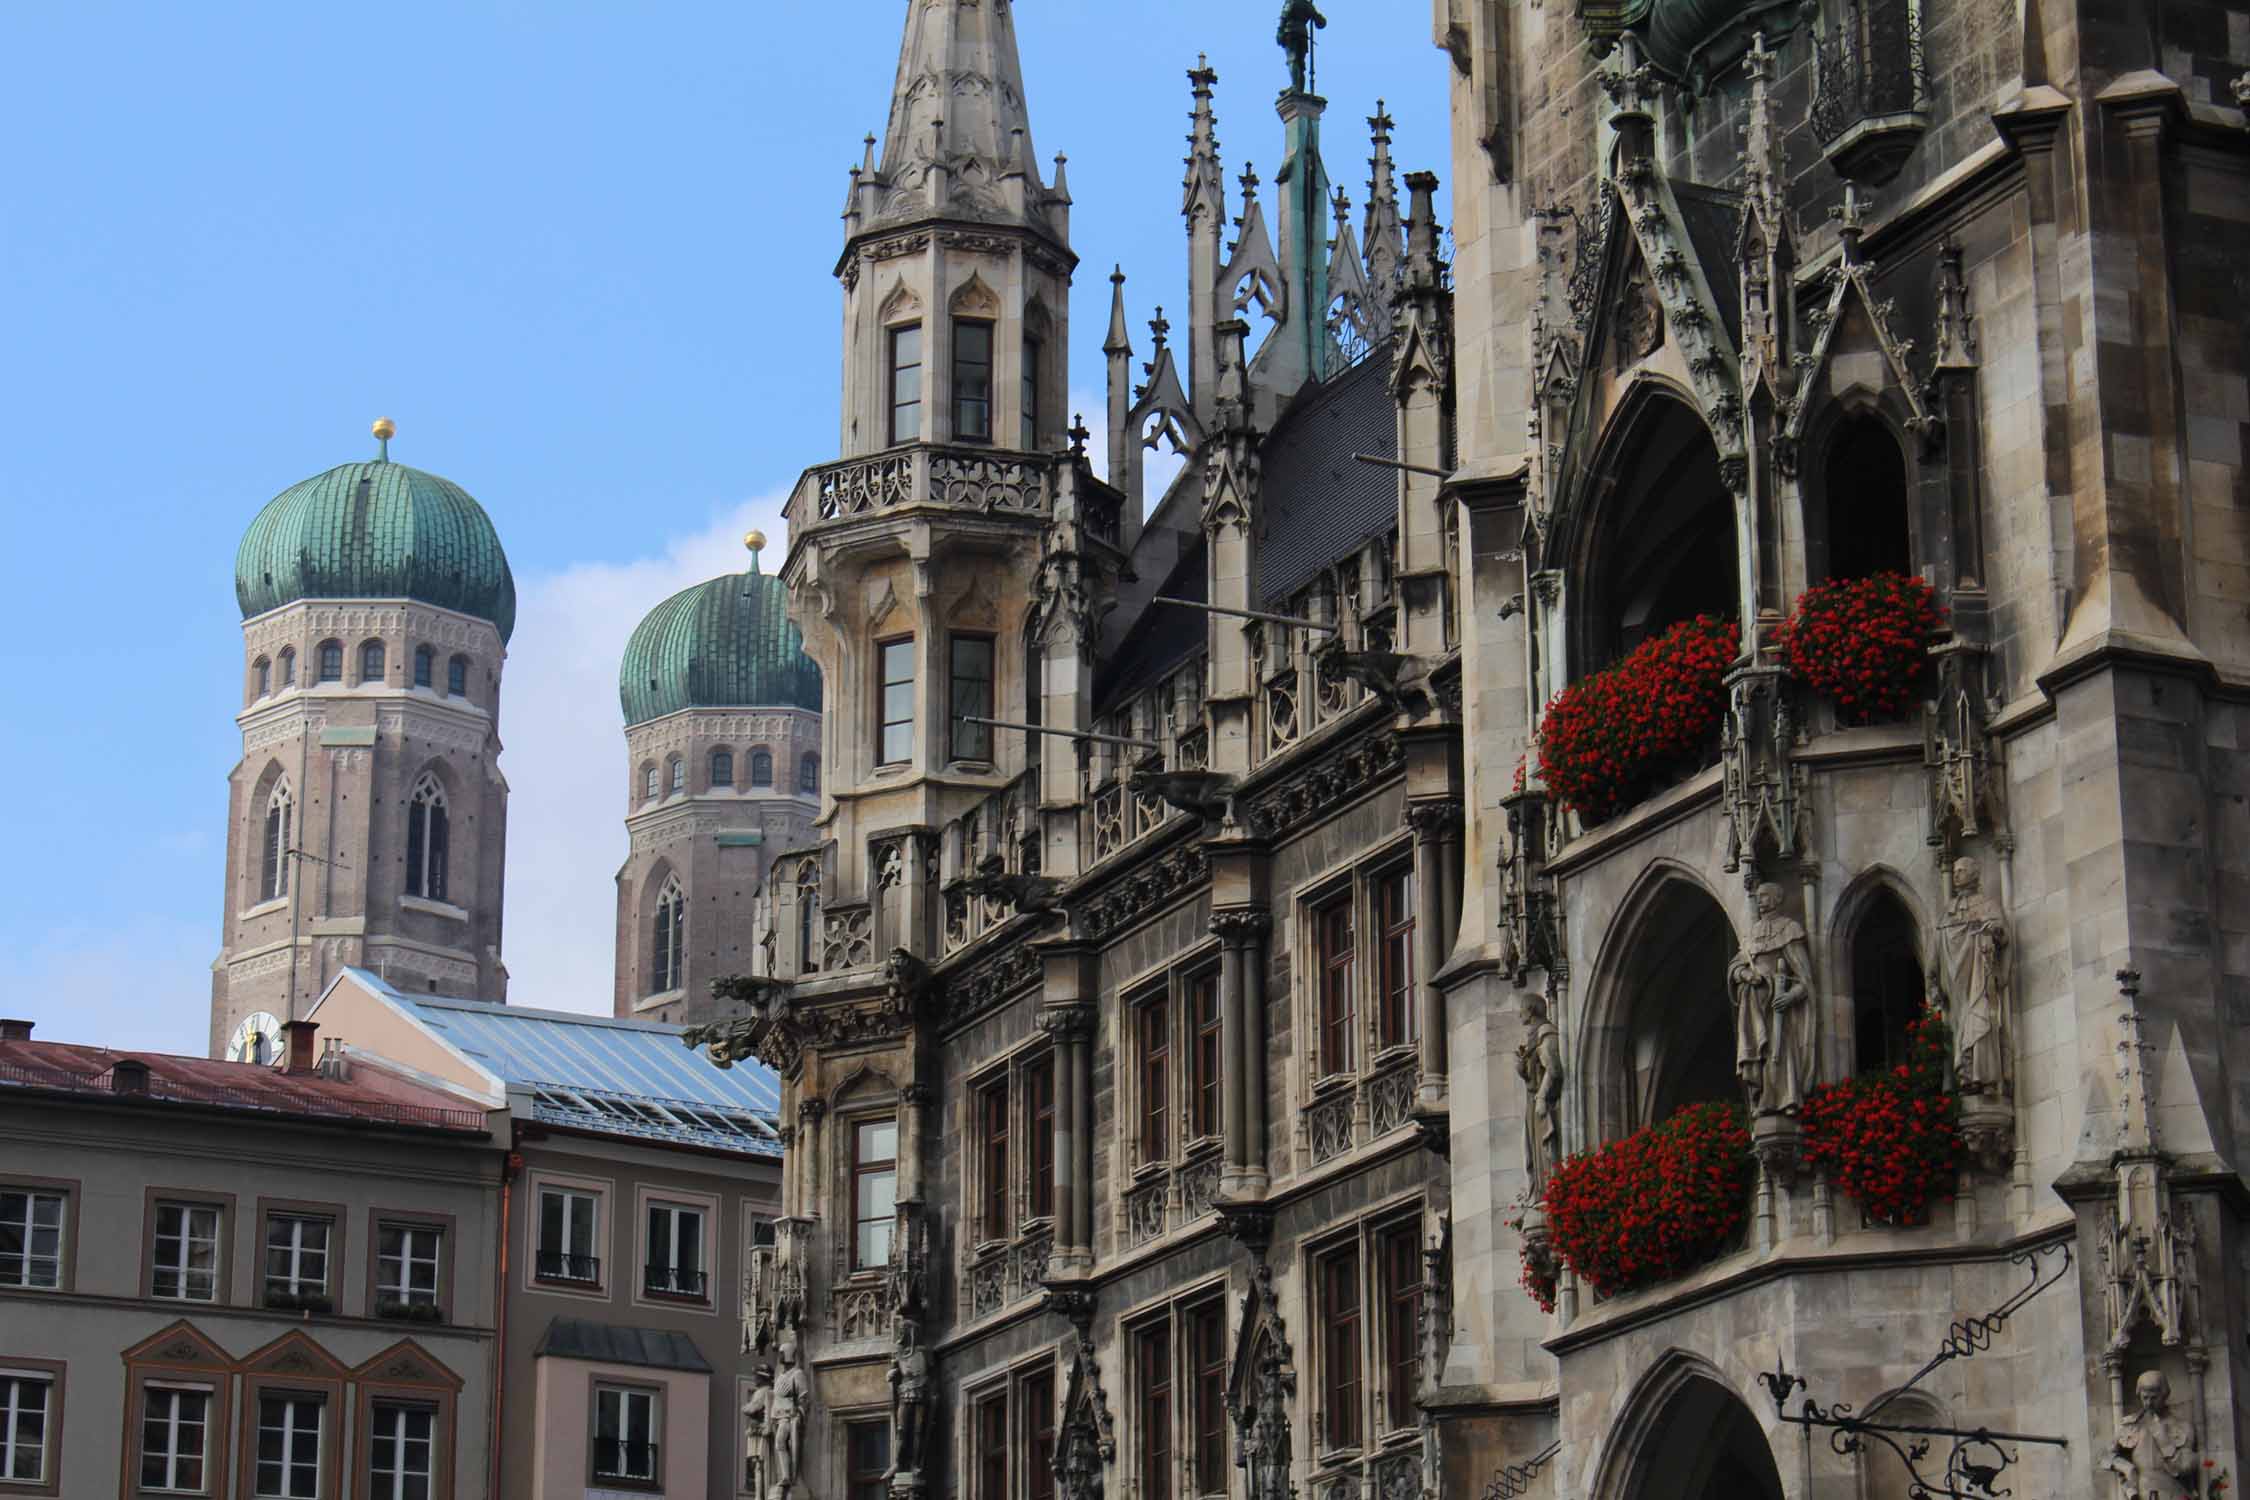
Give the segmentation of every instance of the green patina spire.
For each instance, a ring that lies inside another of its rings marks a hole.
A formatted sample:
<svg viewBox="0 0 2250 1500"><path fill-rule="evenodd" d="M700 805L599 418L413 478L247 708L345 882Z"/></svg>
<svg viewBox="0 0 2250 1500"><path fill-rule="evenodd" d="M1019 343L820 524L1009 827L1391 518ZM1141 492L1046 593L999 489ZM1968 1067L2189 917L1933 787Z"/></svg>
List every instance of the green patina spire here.
<svg viewBox="0 0 2250 1500"><path fill-rule="evenodd" d="M1331 189L1320 146L1320 124L1326 101L1310 91L1311 29L1326 22L1307 0L1293 0L1283 15L1281 42L1291 61L1291 86L1282 92L1276 107L1285 126L1286 152L1274 182L1281 195L1281 256L1291 283L1291 329L1305 373L1318 380L1328 373L1328 261L1326 233Z"/></svg>

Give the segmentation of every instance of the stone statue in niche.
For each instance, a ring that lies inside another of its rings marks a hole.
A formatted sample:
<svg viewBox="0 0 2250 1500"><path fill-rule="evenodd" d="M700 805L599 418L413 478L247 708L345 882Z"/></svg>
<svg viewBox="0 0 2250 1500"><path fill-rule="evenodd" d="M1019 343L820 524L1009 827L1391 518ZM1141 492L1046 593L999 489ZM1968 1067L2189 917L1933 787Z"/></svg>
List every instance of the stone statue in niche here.
<svg viewBox="0 0 2250 1500"><path fill-rule="evenodd" d="M889 1380L892 1389L893 1425L892 1462L885 1478L920 1470L930 1382L930 1358L919 1338L917 1321L903 1317L898 1324L897 1347Z"/></svg>
<svg viewBox="0 0 2250 1500"><path fill-rule="evenodd" d="M1806 931L1801 924L1781 913L1782 889L1769 880L1756 887L1756 916L1729 968L1729 985L1735 1013L1738 1073L1753 1115L1796 1114L1815 1078L1813 979Z"/></svg>
<svg viewBox="0 0 2250 1500"><path fill-rule="evenodd" d="M1997 901L1981 890L1981 868L1973 858L1962 857L1952 867L1953 894L1939 934L1942 969L1934 978L1947 1003L1947 1020L1952 1031L1958 1087L1963 1095L1984 1095L1991 1102L2003 1102L2012 1094L2012 1050L2008 1034L2009 997L2012 993L2012 949L2006 921Z"/></svg>
<svg viewBox="0 0 2250 1500"><path fill-rule="evenodd" d="M1295 1385L1278 1351L1269 1340L1261 1344L1257 1354L1255 1398L1250 1420L1238 1446L1237 1464L1246 1471L1250 1500L1292 1500L1291 1471L1293 1448L1288 1405Z"/></svg>
<svg viewBox="0 0 2250 1500"><path fill-rule="evenodd" d="M1529 1200L1536 1204L1560 1155L1560 1105L1563 1073L1558 1030L1551 1019L1547 1000L1537 993L1526 993L1521 1000L1526 1039L1516 1049L1516 1069L1525 1086L1524 1129Z"/></svg>
<svg viewBox="0 0 2250 1500"><path fill-rule="evenodd" d="M798 1347L794 1332L785 1333L780 1343L781 1368L775 1378L770 1408L770 1429L774 1458L769 1495L774 1500L786 1500L799 1473L802 1431L810 1396L809 1380L798 1362Z"/></svg>
<svg viewBox="0 0 2250 1500"><path fill-rule="evenodd" d="M2135 1389L2140 1409L2132 1415L2120 1418L2111 1453L2104 1459L2104 1467L2118 1477L2123 1500L2152 1500L2185 1492L2185 1484L2196 1465L2193 1427L2188 1421L2169 1415L2170 1383L2162 1371L2150 1369L2137 1378Z"/></svg>

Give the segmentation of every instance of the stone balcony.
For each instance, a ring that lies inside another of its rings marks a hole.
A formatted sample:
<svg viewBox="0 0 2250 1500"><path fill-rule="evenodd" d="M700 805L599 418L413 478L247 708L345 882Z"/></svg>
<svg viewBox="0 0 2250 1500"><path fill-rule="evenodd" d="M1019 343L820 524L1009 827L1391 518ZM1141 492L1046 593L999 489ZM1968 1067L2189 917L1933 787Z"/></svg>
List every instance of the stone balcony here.
<svg viewBox="0 0 2250 1500"><path fill-rule="evenodd" d="M1122 496L1093 480L1081 457L1069 454L1032 454L972 446L913 444L807 469L801 476L784 511L794 531L926 507L994 517L1052 517L1062 488L1073 484L1083 498L1087 528L1098 538L1118 544Z"/></svg>

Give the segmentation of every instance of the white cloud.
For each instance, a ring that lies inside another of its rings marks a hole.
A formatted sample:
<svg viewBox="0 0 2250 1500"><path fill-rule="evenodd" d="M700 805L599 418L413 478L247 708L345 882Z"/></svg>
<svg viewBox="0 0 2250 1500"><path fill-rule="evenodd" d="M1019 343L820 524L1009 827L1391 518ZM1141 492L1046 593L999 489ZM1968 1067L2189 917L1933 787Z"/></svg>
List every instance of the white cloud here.
<svg viewBox="0 0 2250 1500"><path fill-rule="evenodd" d="M699 531L670 538L661 555L620 563L586 563L520 580L517 621L506 669L501 728L504 749L501 765L510 785L507 893L503 947L513 1004L609 1014L613 1000L616 871L628 853L623 824L628 783L617 682L620 657L629 634L653 606L681 589L744 566L743 533L756 526L770 537L763 565L777 569L785 552L780 493L739 503Z"/></svg>

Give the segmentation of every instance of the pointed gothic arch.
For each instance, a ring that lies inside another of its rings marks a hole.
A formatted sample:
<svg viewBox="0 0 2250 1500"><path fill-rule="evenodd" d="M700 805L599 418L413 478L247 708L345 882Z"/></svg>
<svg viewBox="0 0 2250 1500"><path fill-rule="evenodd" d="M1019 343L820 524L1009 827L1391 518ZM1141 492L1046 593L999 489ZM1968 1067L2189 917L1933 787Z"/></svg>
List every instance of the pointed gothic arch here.
<svg viewBox="0 0 2250 1500"><path fill-rule="evenodd" d="M449 795L436 767L423 770L414 783L407 802L405 895L435 902L449 902L450 828Z"/></svg>
<svg viewBox="0 0 2250 1500"><path fill-rule="evenodd" d="M1594 972L1582 1035L1576 1042L1584 1145L1598 1144L1660 1121L1690 1103L1739 1100L1726 969L1738 940L1720 898L1690 868L1669 859L1652 863L1618 909Z"/></svg>
<svg viewBox="0 0 2250 1500"><path fill-rule="evenodd" d="M288 853L294 847L296 804L290 780L276 763L259 780L259 794L255 802L260 820L260 866L257 901L278 900L288 895L292 871Z"/></svg>
<svg viewBox="0 0 2250 1500"><path fill-rule="evenodd" d="M1295 1355L1272 1283L1271 1268L1261 1260L1253 1267L1251 1287L1243 1294L1228 1378L1228 1407L1236 1428L1236 1465L1245 1470L1245 1490L1252 1500L1273 1500L1290 1495L1295 1437L1291 1422L1297 1388Z"/></svg>
<svg viewBox="0 0 2250 1500"><path fill-rule="evenodd" d="M1572 675L1600 668L1674 623L1703 614L1740 619L1744 578L1739 545L1741 528L1735 498L1722 476L1719 447L1689 396L1658 377L1638 379L1608 423L1570 513L1558 526L1557 551L1567 562L1575 596L1570 614Z"/></svg>
<svg viewBox="0 0 2250 1500"><path fill-rule="evenodd" d="M1850 1075L1870 1073L1905 1061L1906 1025L1919 1013L1932 956L1927 915L1911 885L1889 866L1876 865L1862 872L1840 896L1833 921L1828 973L1833 977L1829 1024L1850 1055L1835 1059Z"/></svg>
<svg viewBox="0 0 2250 1500"><path fill-rule="evenodd" d="M667 870L662 883L657 889L649 919L650 932L649 995L662 995L684 988L688 909L683 885L677 873Z"/></svg>
<svg viewBox="0 0 2250 1500"><path fill-rule="evenodd" d="M1916 573L1922 556L1919 494L1922 478L1914 446L1904 440L1903 423L1912 419L1896 396L1857 386L1832 402L1810 429L1802 475L1804 570L1806 582L1867 577L1877 572Z"/></svg>
<svg viewBox="0 0 2250 1500"><path fill-rule="evenodd" d="M1604 1444L1589 1495L1599 1500L1780 1500L1784 1492L1771 1444L1755 1412L1716 1366L1695 1355L1673 1348L1652 1364L1628 1397Z"/></svg>

